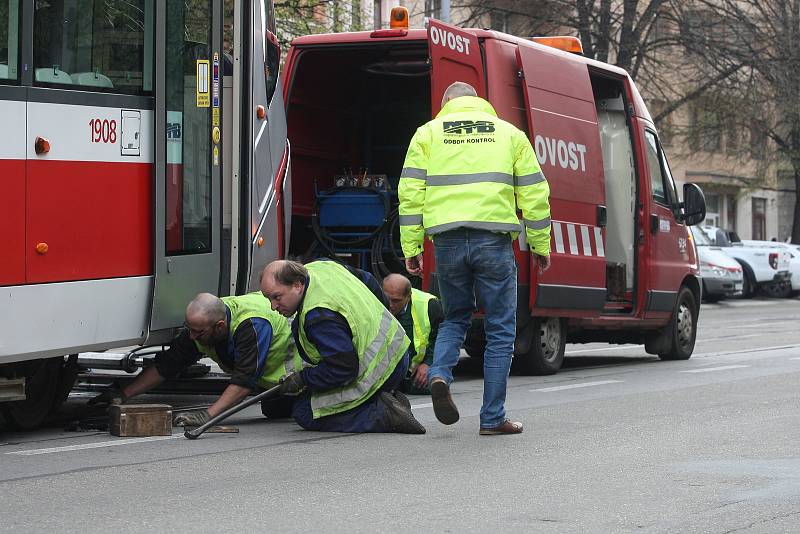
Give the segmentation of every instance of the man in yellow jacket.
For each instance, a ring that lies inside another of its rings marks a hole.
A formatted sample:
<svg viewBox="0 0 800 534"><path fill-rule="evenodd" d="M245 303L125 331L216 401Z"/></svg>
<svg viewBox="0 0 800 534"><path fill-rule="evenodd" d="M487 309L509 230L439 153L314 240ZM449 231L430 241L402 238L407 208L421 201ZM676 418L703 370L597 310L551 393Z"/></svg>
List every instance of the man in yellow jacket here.
<svg viewBox="0 0 800 534"><path fill-rule="evenodd" d="M490 103L478 96L473 86L457 81L444 92L441 110L435 119L418 128L410 143L399 185L401 243L409 273L421 274L423 266L422 256L424 235L433 238L440 297L443 303L445 319L440 327L428 376L435 415L440 422L451 425L460 418L449 391L452 376L476 303L485 310L485 331L487 343L484 359L484 391L479 434L484 435L515 434L523 432L522 423L507 420L504 405L516 330L517 270L512 244L524 225L527 243L540 273L550 266L550 227L549 186L541 170L530 142L525 133L499 118ZM517 216L517 209L522 211L522 223Z"/></svg>

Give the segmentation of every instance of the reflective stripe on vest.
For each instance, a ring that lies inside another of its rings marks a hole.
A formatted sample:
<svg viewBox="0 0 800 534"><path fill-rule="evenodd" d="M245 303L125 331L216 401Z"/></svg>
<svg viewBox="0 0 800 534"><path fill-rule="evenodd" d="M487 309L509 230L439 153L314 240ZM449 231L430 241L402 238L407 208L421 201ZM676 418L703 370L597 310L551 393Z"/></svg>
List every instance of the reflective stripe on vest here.
<svg viewBox="0 0 800 534"><path fill-rule="evenodd" d="M426 350L430 340L431 327L428 310L429 302L436 297L428 293L412 288L410 305L414 330L414 337L413 341L416 353L411 362L410 369L415 369L424 359Z"/></svg>
<svg viewBox="0 0 800 534"><path fill-rule="evenodd" d="M353 345L359 360L358 378L344 386L326 391L312 392L311 403L314 419L349 410L361 404L379 389L388 378L404 355L410 343L399 323L368 288L343 267L331 261L317 261L305 265L309 273L309 279L299 316L299 338L300 344L312 365L317 365L322 359L317 349L307 336L304 328L307 312L315 308L325 308L340 314L347 322L353 337Z"/></svg>

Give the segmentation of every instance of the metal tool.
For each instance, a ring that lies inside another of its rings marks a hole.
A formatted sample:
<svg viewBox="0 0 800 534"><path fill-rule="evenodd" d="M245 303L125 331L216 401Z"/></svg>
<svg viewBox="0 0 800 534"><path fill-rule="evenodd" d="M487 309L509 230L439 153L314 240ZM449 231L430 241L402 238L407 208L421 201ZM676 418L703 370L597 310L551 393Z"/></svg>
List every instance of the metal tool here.
<svg viewBox="0 0 800 534"><path fill-rule="evenodd" d="M201 426L188 430L186 430L184 434L186 438L193 440L197 438L211 427L217 426L219 422L264 399L270 398L278 395L281 385L277 385L259 394L244 400L238 404L217 415Z"/></svg>

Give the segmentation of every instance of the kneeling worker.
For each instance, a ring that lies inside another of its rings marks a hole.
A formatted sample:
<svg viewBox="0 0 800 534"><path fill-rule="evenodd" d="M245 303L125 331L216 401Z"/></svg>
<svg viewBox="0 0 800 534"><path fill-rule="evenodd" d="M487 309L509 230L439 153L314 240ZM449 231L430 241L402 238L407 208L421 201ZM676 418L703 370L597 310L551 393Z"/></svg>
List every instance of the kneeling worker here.
<svg viewBox="0 0 800 534"><path fill-rule="evenodd" d="M389 274L383 281L383 290L389 301L390 309L406 332L411 341L409 373L400 389L406 393L430 395L427 376L429 366L432 364L435 344L439 326L443 319L442 307L438 297L414 288L408 278L399 274Z"/></svg>
<svg viewBox="0 0 800 534"><path fill-rule="evenodd" d="M269 301L259 293L220 298L207 293L201 293L187 305L185 327L172 343L168 350L155 356L155 365L144 369L133 382L121 389L113 388L90 400L90 404L103 403L123 403L132 397L147 392L167 379L174 378L183 370L204 357L210 357L231 375L230 383L218 399L206 410L189 412L176 416L175 425L200 426L213 417L243 400L255 389L274 387L284 375L301 369L301 362L294 347L287 319L272 310ZM262 402L262 412L269 418L289 417L294 399L283 397Z"/></svg>
<svg viewBox="0 0 800 534"><path fill-rule="evenodd" d="M267 265L261 280L261 290L277 311L286 317L297 314L291 326L300 357L311 365L286 377L281 382L283 394L300 396L294 405L293 416L300 426L309 430L340 432L389 432L421 434L426 430L413 416L409 401L396 390L406 373L409 360L408 349L410 342L400 324L368 288L343 266L331 261L317 261L304 265L292 261L280 260Z"/></svg>

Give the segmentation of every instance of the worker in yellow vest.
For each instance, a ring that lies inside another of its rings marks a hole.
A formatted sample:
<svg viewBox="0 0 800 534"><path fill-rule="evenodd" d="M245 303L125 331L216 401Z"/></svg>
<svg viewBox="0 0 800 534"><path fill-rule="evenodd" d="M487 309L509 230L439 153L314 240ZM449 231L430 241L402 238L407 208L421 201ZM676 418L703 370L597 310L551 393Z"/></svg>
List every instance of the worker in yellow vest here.
<svg viewBox="0 0 800 534"><path fill-rule="evenodd" d="M244 295L219 298L207 293L200 293L187 305L184 328L173 341L168 350L157 354L154 365L144 369L133 382L122 388L115 386L90 400L90 404L118 404L150 390L168 379L178 376L180 372L204 357L210 357L231 376L230 382L222 394L208 409L179 414L175 419L175 425L200 426L216 415L238 403L255 390L272 388L285 375L300 369L301 363L293 342L287 319L272 310L269 301L259 292ZM269 418L284 418L290 416L294 400L291 396L262 401L262 413Z"/></svg>
<svg viewBox="0 0 800 534"><path fill-rule="evenodd" d="M412 287L410 280L401 274L391 274L384 278L382 284L384 293L389 301L390 310L400 323L411 341L410 355L411 359L408 375L401 385L401 391L410 394L429 395L427 372L433 360L434 348L439 326L443 318L441 303L437 297Z"/></svg>
<svg viewBox="0 0 800 534"><path fill-rule="evenodd" d="M413 416L410 403L397 389L408 368L410 342L403 329L391 313L369 288L345 267L333 261L316 261L305 265L292 261L282 260L268 264L261 278L261 289L276 311L287 317L295 315L291 328L300 356L309 365L301 371L290 374L281 381L281 393L288 395L299 395L293 410L294 420L305 429L338 432L391 432L417 434L425 433L425 429Z"/></svg>
<svg viewBox="0 0 800 534"><path fill-rule="evenodd" d="M456 81L446 89L442 99L442 108L434 119L419 127L410 142L398 185L400 238L408 273L418 275L422 273L424 236L429 235L433 241L439 293L446 316L439 330L433 362L428 372L434 413L442 424L455 424L460 416L450 393L452 368L456 365L476 303L485 311L484 397L480 415L479 435L520 434L524 425L506 418L505 405L507 381L514 347L517 297L517 268L512 243L523 230L535 265L541 273L550 266L550 226L549 187L527 135L510 123L500 119L491 104L478 96L474 86Z"/></svg>

